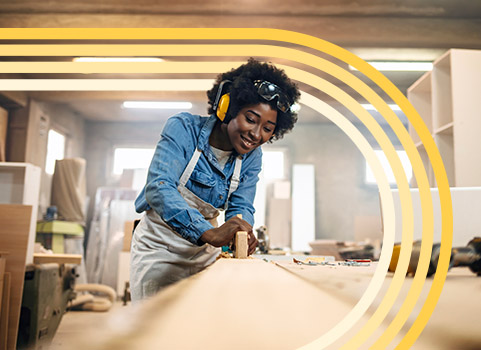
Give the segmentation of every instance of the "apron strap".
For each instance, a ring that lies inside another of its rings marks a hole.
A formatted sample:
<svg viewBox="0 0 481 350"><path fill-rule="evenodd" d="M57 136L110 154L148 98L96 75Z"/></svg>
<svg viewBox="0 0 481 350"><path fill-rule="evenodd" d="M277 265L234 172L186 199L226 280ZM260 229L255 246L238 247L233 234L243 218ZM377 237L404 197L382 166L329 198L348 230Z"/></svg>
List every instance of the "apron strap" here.
<svg viewBox="0 0 481 350"><path fill-rule="evenodd" d="M242 159L241 157L237 157L235 163L234 171L231 180L231 182L227 198L225 203L224 210L228 209L227 208L229 199L232 193L238 188L240 181L240 175L242 164Z"/></svg>
<svg viewBox="0 0 481 350"><path fill-rule="evenodd" d="M197 147L194 153L182 175L180 179L180 185L184 187L189 179L193 171L202 152Z"/></svg>

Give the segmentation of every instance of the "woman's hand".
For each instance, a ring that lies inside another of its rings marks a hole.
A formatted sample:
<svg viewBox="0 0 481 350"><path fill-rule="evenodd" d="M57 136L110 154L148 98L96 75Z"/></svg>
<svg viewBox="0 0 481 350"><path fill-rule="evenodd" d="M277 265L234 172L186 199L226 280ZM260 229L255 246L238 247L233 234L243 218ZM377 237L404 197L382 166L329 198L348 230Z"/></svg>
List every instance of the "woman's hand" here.
<svg viewBox="0 0 481 350"><path fill-rule="evenodd" d="M242 219L238 217L233 217L219 227L215 228L205 231L201 237L200 236L201 240L214 246L219 247L228 245L234 239L236 232L240 231L244 231L248 233L248 243L249 247L248 252L249 255L254 252L258 242L254 235L252 231L252 226L248 223Z"/></svg>

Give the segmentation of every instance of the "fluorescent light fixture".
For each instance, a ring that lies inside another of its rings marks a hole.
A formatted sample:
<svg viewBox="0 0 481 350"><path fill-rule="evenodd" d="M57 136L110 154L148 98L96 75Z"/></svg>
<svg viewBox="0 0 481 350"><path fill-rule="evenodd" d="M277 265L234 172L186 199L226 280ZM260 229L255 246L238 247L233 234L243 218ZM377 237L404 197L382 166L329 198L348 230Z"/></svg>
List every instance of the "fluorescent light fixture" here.
<svg viewBox="0 0 481 350"><path fill-rule="evenodd" d="M75 62L160 62L164 61L160 58L152 57L77 57L72 60Z"/></svg>
<svg viewBox="0 0 481 350"><path fill-rule="evenodd" d="M361 104L362 107L369 111L377 111L377 110L373 105L369 104ZM394 104L388 104L389 107L394 111L401 111L401 109L398 105Z"/></svg>
<svg viewBox="0 0 481 350"><path fill-rule="evenodd" d="M171 102L149 101L125 101L122 106L124 108L128 108L151 109L192 109L192 103L188 102Z"/></svg>
<svg viewBox="0 0 481 350"><path fill-rule="evenodd" d="M380 71L431 71L433 66L432 62L421 62L405 61L407 62L401 61L366 61L370 64L375 68ZM354 66L349 65L349 70L357 70Z"/></svg>

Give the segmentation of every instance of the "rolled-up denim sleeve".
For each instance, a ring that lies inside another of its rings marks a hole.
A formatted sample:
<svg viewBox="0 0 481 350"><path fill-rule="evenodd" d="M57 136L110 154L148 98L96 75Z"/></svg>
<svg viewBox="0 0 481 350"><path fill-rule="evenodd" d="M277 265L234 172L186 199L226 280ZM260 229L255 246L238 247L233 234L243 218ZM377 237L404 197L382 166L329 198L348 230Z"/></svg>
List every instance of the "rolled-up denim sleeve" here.
<svg viewBox="0 0 481 350"><path fill-rule="evenodd" d="M167 224L183 237L194 244L201 245L200 237L205 231L214 228L197 209L191 208L178 191L179 180L191 157L196 147L196 139L193 127L186 119L174 116L168 120L162 132L149 169L145 191L145 198L150 207L156 211Z"/></svg>
<svg viewBox="0 0 481 350"><path fill-rule="evenodd" d="M237 214L242 214L244 220L248 222L250 225L254 225L254 216L255 210L253 204L256 192L256 188L262 165L262 152L260 148L257 148L242 162L241 181L237 190L231 194L225 216L226 221L228 220Z"/></svg>

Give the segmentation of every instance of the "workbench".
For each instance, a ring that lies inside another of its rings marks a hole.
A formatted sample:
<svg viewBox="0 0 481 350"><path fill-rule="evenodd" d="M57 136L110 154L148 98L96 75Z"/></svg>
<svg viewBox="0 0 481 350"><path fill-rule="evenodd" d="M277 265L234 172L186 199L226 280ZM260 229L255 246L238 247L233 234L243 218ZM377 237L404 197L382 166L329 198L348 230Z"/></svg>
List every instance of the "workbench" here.
<svg viewBox="0 0 481 350"><path fill-rule="evenodd" d="M78 348L101 349L236 349L295 349L314 341L337 325L355 306L368 286L377 267L376 263L366 266L315 266L297 265L290 260L274 258L269 262L258 259L221 259L202 272L162 290L158 295L136 306L124 309L94 337L84 334ZM464 267L449 271L442 295L431 319L412 349L470 349L481 348L481 334L478 329L481 303L477 298L481 289L481 279ZM381 289L373 304L355 325L341 338L330 345L327 349L338 349L368 321L377 308L391 281L392 274L388 273ZM399 297L382 324L361 348L369 348L386 329L402 304L412 282L412 278L406 278ZM416 317L429 291L433 279L427 279L418 304L405 325L388 348L395 348Z"/></svg>

